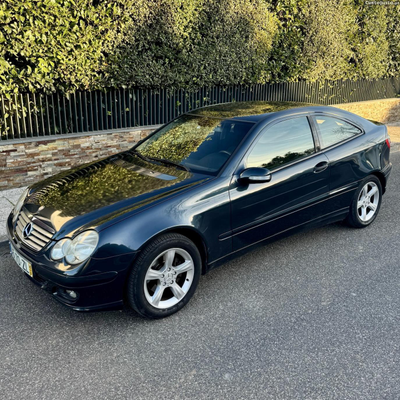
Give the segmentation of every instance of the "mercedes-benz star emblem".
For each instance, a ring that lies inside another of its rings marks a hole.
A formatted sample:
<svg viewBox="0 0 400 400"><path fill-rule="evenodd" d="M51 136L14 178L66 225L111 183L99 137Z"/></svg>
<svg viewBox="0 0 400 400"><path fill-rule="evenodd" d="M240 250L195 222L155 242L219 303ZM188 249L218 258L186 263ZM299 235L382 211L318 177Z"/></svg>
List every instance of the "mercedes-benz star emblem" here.
<svg viewBox="0 0 400 400"><path fill-rule="evenodd" d="M24 238L25 238L29 237L31 233L33 228L32 223L28 223L25 227L23 233Z"/></svg>

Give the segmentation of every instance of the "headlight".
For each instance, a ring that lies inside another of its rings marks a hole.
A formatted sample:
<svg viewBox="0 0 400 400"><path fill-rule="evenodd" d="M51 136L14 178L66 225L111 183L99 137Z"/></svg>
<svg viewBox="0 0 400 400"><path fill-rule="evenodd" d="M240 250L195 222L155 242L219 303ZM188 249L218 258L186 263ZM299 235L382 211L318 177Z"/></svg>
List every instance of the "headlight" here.
<svg viewBox="0 0 400 400"><path fill-rule="evenodd" d="M65 238L67 239L62 239L56 243L51 252L51 258L54 260L61 260L65 255L67 248L69 245L71 241L71 239Z"/></svg>
<svg viewBox="0 0 400 400"><path fill-rule="evenodd" d="M82 233L77 236L72 240L67 238L61 240L56 243L51 252L51 258L54 260L59 260L65 257L65 261L69 264L72 265L81 263L88 259L93 253L97 246L99 238L97 231L90 230Z"/></svg>
<svg viewBox="0 0 400 400"><path fill-rule="evenodd" d="M14 207L13 211L13 215L14 219L17 217L21 209L25 199L29 191L28 187L27 189L25 189L19 198L17 202Z"/></svg>

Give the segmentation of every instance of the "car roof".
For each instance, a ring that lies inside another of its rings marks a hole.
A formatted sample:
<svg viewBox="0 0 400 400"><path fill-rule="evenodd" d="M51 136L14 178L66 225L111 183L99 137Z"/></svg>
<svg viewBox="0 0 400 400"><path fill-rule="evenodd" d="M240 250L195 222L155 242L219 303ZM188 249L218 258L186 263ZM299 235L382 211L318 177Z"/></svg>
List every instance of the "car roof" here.
<svg viewBox="0 0 400 400"><path fill-rule="evenodd" d="M301 111L314 111L314 107L326 109L329 107L319 106L315 104L300 102L275 102L253 101L248 102L236 102L209 106L201 108L189 113L191 114L224 119L233 119L244 120L256 123L270 116L271 114L295 108L305 108L312 107L311 109Z"/></svg>
<svg viewBox="0 0 400 400"><path fill-rule="evenodd" d="M191 115L202 116L212 118L217 118L222 120L227 119L231 119L249 122L262 126L272 120L277 116L281 117L313 113L326 113L339 118L347 119L365 129L374 124L376 122L365 119L358 115L335 107L302 102L277 102L251 101L249 102L237 102L221 104L200 108L189 113Z"/></svg>

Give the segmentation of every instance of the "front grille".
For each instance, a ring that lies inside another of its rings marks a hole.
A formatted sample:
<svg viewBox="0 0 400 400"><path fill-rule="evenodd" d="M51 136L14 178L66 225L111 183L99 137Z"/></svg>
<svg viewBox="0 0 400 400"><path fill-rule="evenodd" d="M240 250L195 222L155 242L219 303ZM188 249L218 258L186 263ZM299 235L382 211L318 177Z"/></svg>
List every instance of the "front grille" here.
<svg viewBox="0 0 400 400"><path fill-rule="evenodd" d="M35 251L39 251L47 245L50 241L55 232L55 230L45 223L36 217L30 219L24 210L21 211L18 217L17 222L15 229L16 233L21 240L29 247ZM24 237L24 230L28 223L31 223L32 227L31 233L26 237Z"/></svg>

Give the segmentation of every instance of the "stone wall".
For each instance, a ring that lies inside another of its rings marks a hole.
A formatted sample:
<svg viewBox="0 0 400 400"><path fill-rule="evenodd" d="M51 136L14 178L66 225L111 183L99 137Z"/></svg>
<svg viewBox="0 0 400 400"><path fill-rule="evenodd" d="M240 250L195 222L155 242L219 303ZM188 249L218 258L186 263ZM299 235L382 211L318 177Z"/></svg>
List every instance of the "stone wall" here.
<svg viewBox="0 0 400 400"><path fill-rule="evenodd" d="M141 139L147 136L155 127L148 129L143 128L125 132L97 134L88 136L69 135L61 138L46 138L40 141L12 142L0 145L0 190L15 188L28 185L80 164L103 158L128 149Z"/></svg>

